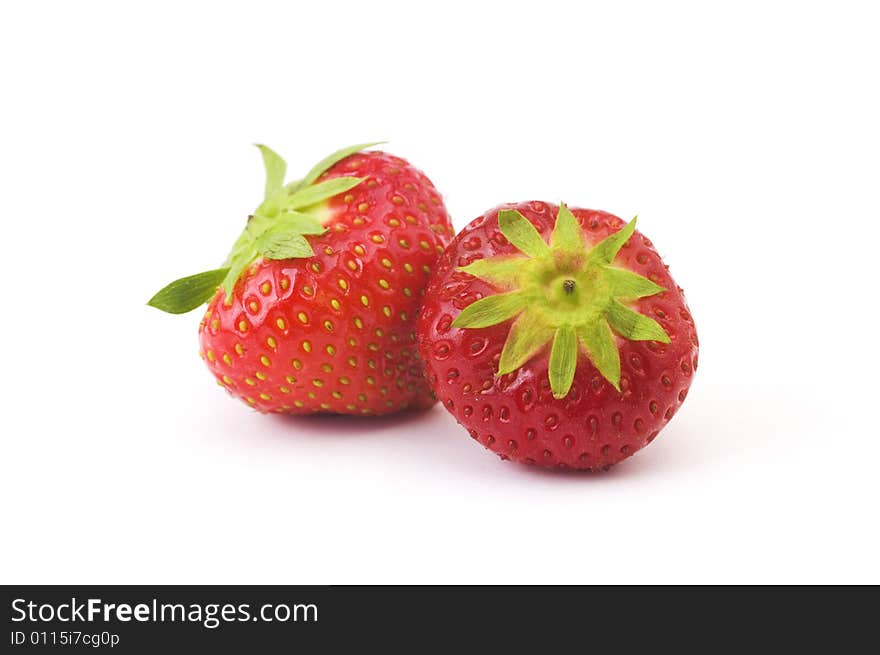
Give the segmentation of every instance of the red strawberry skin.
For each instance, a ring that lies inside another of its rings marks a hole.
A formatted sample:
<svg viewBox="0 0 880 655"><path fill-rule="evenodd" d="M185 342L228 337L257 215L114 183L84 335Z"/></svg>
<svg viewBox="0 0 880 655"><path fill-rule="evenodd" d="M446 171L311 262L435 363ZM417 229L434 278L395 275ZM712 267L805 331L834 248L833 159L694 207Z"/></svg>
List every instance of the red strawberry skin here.
<svg viewBox="0 0 880 655"><path fill-rule="evenodd" d="M426 364L428 381L438 398L477 441L503 458L546 467L604 470L651 443L684 401L697 366L698 342L695 327L683 294L649 240L636 231L614 260L614 266L626 268L668 289L663 293L636 301L632 308L656 320L671 338L671 344L617 338L621 362L620 393L604 378L582 353L570 392L563 399L553 399L548 379L548 352L542 352L519 369L498 378L495 374L511 321L478 330L451 327L452 320L472 302L497 292L487 283L457 269L478 259L517 252L498 229L498 210L517 209L548 239L559 207L542 201L498 206L472 221L448 246L429 285L418 327L420 353ZM602 210L570 209L593 243L623 228L624 221Z"/></svg>
<svg viewBox="0 0 880 655"><path fill-rule="evenodd" d="M321 412L364 415L430 406L434 401L426 385L416 343L415 322L426 284L438 257L455 232L439 194L425 175L404 160L379 151L350 155L327 170L318 181L347 176L366 178L358 186L328 201L327 233L309 238L315 257L279 260L257 259L236 282L230 304L225 303L222 288L213 299L200 325L200 353L217 381L233 395L260 411L302 414Z"/></svg>

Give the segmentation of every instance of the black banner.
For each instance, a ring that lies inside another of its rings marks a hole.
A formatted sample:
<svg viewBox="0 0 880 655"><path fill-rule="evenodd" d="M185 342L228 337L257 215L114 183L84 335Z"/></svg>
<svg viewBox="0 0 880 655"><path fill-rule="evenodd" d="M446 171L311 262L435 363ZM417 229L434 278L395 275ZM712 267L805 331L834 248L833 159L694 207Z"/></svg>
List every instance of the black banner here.
<svg viewBox="0 0 880 655"><path fill-rule="evenodd" d="M568 645L594 648L601 643L613 650L642 643L655 647L698 647L713 652L718 646L776 646L787 649L797 642L840 650L845 643L856 644L875 618L877 596L874 589L815 588L607 587L371 587L215 586L14 586L1 588L6 628L0 651L12 653L68 652L98 649L113 653L202 652L331 652L346 648L405 646L412 653L441 645L468 650L476 643L530 645L543 649Z"/></svg>

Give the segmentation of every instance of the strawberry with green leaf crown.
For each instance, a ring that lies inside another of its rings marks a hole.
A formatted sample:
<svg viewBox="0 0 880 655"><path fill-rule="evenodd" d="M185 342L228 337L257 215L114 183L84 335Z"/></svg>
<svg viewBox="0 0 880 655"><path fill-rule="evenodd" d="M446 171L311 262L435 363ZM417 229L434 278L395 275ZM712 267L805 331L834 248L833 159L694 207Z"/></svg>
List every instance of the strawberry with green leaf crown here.
<svg viewBox="0 0 880 655"><path fill-rule="evenodd" d="M220 385L258 411L297 414L324 412L348 414L383 414L411 407L426 407L434 402L425 383L414 330L417 313L433 266L454 232L439 194L424 174L402 159L379 151L361 152L372 144L362 144L338 151L318 163L303 179L285 185L286 163L266 146L260 146L266 171L265 199L250 217L222 267L178 280L159 291L148 304L170 313L183 313L210 302L200 326L200 354Z"/></svg>
<svg viewBox="0 0 880 655"><path fill-rule="evenodd" d="M650 443L683 403L697 366L698 343L694 324L683 295L650 242L635 230L635 219L628 224L605 212L532 202L496 207L472 222L448 246L429 285L418 327L420 350L427 366L428 380L439 399L476 440L505 459L550 467L605 470Z"/></svg>

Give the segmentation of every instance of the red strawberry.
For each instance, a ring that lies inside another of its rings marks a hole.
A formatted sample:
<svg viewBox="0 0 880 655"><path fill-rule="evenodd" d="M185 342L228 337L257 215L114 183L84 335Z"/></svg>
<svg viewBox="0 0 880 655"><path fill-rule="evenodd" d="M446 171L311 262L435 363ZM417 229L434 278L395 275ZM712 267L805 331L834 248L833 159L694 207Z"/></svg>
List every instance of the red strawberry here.
<svg viewBox="0 0 880 655"><path fill-rule="evenodd" d="M683 403L697 365L698 338L682 292L648 239L613 215L604 212L531 202L497 207L474 220L448 245L429 286L418 327L421 354L427 365L428 380L439 399L476 440L505 459L551 467L605 469L650 443Z"/></svg>
<svg viewBox="0 0 880 655"><path fill-rule="evenodd" d="M173 313L182 313L211 300L200 327L201 354L220 385L261 412L377 414L433 404L416 348L415 319L435 260L454 232L441 199L431 182L407 161L382 152L359 152L371 143L340 150L319 163L301 181L283 185L286 165L276 153L261 145L267 176L265 197L235 244L223 268L173 282L157 294L148 304Z"/></svg>

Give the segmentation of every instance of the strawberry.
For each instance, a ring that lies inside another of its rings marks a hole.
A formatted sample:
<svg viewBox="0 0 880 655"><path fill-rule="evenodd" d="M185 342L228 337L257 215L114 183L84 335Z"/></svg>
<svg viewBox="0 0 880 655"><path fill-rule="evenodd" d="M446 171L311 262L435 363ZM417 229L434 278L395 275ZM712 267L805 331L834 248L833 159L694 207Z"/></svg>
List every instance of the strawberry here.
<svg viewBox="0 0 880 655"><path fill-rule="evenodd" d="M416 348L415 321L424 290L437 257L454 232L440 196L425 175L404 160L379 151L360 152L372 143L337 151L316 165L302 180L285 185L286 162L273 151L260 145L267 176L264 199L250 218L222 268L174 281L154 296L148 304L171 313L182 313L210 301L199 329L201 355L217 381L233 395L261 412L379 414L433 404Z"/></svg>
<svg viewBox="0 0 880 655"><path fill-rule="evenodd" d="M698 337L681 289L677 286L649 240L635 231L636 219L627 224L607 212L530 202L500 206L473 220L448 246L430 283L418 327L420 352L426 364L429 383L443 404L479 443L506 459L548 467L604 470L650 443L683 403L697 365Z"/></svg>

